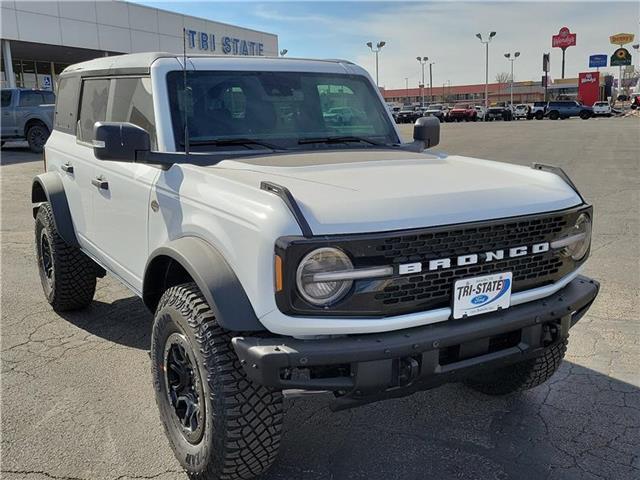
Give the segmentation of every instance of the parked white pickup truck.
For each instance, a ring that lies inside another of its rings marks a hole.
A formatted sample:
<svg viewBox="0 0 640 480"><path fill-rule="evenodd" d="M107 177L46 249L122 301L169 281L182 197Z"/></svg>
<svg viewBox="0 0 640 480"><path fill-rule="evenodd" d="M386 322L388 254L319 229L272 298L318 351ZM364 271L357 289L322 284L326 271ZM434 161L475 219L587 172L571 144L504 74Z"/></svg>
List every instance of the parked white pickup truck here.
<svg viewBox="0 0 640 480"><path fill-rule="evenodd" d="M154 386L161 419L178 461L194 479L250 479L267 469L276 458L283 425L283 394L301 390L333 392L336 408L348 408L458 381L491 395L511 394L543 383L558 369L565 352L570 328L583 316L598 293L598 283L580 274L590 250L592 210L562 170L538 164L531 168L431 151L439 143L440 123L435 117L416 120L412 142L405 144L375 84L365 70L349 61L195 56L149 53L101 58L72 66L61 73L54 129L46 145L46 172L36 176L32 186L38 266L45 296L56 311L84 308L93 301L97 279L108 272L139 296L154 316L150 349ZM339 106L364 113L336 123L324 114Z"/></svg>

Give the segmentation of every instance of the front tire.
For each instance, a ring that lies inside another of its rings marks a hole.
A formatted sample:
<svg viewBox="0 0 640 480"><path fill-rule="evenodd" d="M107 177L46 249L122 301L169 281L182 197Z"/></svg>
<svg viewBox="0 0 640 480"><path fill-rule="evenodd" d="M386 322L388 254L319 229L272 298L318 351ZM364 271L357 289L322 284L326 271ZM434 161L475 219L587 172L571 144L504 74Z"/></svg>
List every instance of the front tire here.
<svg viewBox="0 0 640 480"><path fill-rule="evenodd" d="M193 282L169 288L161 298L155 314L151 343L152 371L157 403L166 434L176 457L192 479L222 479L229 480L253 478L268 469L277 456L282 431L283 409L283 394L253 383L248 379L231 345L231 335L219 326L213 313L197 286Z"/></svg>
<svg viewBox="0 0 640 480"><path fill-rule="evenodd" d="M527 390L540 385L549 379L558 369L564 357L567 347L568 340L565 339L547 348L540 356L486 373L466 380L466 385L484 394L497 396L510 394Z"/></svg>
<svg viewBox="0 0 640 480"><path fill-rule="evenodd" d="M51 207L47 202L39 207L35 225L35 232L36 252L41 282L45 296L55 311L66 311L82 309L89 305L92 301L95 293L98 266L77 247L68 245L59 235L56 228Z"/></svg>

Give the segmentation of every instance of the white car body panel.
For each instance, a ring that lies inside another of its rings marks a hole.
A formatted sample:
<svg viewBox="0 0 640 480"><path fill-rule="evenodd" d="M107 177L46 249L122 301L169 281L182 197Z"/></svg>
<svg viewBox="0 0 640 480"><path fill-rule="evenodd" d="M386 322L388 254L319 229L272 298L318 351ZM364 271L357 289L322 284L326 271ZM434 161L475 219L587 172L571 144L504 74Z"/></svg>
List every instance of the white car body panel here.
<svg viewBox="0 0 640 480"><path fill-rule="evenodd" d="M93 258L124 281L136 294L141 295L144 264L154 250L172 240L188 236L198 237L209 243L223 255L237 276L262 324L273 333L296 336L379 332L411 327L446 320L451 309L441 309L380 319L308 317L292 317L282 314L276 306L274 291L274 245L279 237L302 233L292 214L278 196L260 189L260 182L267 180L289 187L315 235L380 232L486 220L565 209L581 204L579 195L557 175L520 166L465 157L372 148L328 151L324 150L272 157L225 160L209 168L177 163L166 171L147 165L96 161L89 179L101 173L116 181L126 180L117 189L123 193L115 206L87 182L94 199L89 209L84 205L85 217L75 217L108 238L98 243L79 235L81 247ZM375 86L371 78L362 68L345 62L244 58L194 58L188 60L189 69L296 71L331 72L363 75ZM152 63L151 73L158 151L176 152L166 85L166 73L181 69L181 59L163 58ZM76 144L74 136L54 131L47 144L48 170L58 170L65 157L57 153L87 147ZM548 288L514 294L513 302L552 293L564 285L558 282ZM85 218L97 203L99 210L93 212L107 218L106 228L100 228ZM155 200L160 205L157 212L150 210L150 203ZM390 113L385 109L396 133L400 136ZM129 213L126 207L134 203L137 207Z"/></svg>

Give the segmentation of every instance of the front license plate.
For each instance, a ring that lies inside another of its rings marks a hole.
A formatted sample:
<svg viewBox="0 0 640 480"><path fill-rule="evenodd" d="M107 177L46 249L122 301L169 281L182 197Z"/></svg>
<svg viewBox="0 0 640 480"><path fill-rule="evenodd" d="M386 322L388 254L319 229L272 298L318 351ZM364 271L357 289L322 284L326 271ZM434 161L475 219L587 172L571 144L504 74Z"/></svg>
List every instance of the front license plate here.
<svg viewBox="0 0 640 480"><path fill-rule="evenodd" d="M501 309L508 308L510 304L512 281L512 271L489 275L462 279L455 282L453 293L453 318L456 319L472 316Z"/></svg>

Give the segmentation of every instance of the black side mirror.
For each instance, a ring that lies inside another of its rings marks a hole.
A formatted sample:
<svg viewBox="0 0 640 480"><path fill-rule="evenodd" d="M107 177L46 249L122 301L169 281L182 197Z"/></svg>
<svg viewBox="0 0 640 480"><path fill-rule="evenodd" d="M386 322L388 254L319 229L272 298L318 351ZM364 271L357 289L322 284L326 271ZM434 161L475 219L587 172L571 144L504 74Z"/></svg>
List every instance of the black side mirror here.
<svg viewBox="0 0 640 480"><path fill-rule="evenodd" d="M417 119L414 125L413 137L414 141L413 143L418 147L420 151L429 148L433 147L439 144L440 136L440 121L435 117L422 117Z"/></svg>
<svg viewBox="0 0 640 480"><path fill-rule="evenodd" d="M140 127L130 123L122 122L96 122L94 125L93 150L96 158L102 160L120 161L127 162L135 162L138 154L141 152L150 152L150 137L147 131Z"/></svg>

